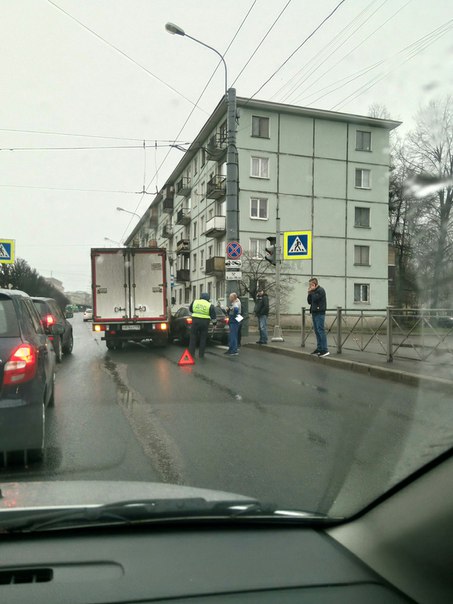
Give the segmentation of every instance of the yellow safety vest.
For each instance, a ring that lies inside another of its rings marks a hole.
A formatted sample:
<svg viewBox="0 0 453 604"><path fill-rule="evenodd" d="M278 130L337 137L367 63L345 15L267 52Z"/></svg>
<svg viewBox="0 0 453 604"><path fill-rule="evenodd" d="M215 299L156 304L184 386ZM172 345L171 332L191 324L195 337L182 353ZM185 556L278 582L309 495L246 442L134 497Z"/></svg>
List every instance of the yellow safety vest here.
<svg viewBox="0 0 453 604"><path fill-rule="evenodd" d="M192 311L192 317L206 319L210 319L210 309L211 303L206 300L202 299L198 299L193 302Z"/></svg>

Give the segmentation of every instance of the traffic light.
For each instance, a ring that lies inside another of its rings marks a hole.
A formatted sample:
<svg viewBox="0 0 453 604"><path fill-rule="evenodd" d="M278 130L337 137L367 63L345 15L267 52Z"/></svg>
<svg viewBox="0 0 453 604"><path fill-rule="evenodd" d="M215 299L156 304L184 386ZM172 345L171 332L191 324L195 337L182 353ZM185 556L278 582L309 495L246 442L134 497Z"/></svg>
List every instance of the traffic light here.
<svg viewBox="0 0 453 604"><path fill-rule="evenodd" d="M275 266L276 264L276 237L272 236L268 237L267 238L267 246L265 249L266 254L265 259L265 260L269 262L273 265Z"/></svg>

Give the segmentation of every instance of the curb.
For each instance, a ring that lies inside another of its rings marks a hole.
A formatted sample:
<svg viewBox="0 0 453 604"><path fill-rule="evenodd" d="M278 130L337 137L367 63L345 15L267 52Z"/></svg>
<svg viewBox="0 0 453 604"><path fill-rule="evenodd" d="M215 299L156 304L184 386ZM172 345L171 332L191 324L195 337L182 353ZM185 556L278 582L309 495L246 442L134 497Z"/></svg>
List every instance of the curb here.
<svg viewBox="0 0 453 604"><path fill-rule="evenodd" d="M265 346L251 343L245 344L244 342L243 346L249 348L258 349L266 352L283 355L319 363L327 363L337 368L351 371L412 386L427 388L433 388L448 393L453 393L453 381L442 378L431 377L388 368L381 367L347 359L341 359L330 356L322 359L305 352L283 347Z"/></svg>

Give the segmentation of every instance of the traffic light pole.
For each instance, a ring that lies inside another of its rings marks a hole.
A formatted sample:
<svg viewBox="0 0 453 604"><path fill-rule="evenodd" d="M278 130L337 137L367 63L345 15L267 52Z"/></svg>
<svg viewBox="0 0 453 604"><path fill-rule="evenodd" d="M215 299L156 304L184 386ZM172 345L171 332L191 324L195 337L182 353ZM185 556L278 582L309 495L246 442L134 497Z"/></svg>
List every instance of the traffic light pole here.
<svg viewBox="0 0 453 604"><path fill-rule="evenodd" d="M276 281L275 285L276 307L276 319L274 327L274 333L271 339L272 342L283 342L284 340L280 324L280 313L281 287L280 283L281 267L281 257L282 259L280 224L279 208L278 195L277 197L276 220Z"/></svg>
<svg viewBox="0 0 453 604"><path fill-rule="evenodd" d="M236 90L233 88L229 88L226 93L227 111L227 133L228 139L227 144L226 171L226 245L233 241L239 242L239 215L238 192L238 166L236 142ZM238 293L239 285L238 280L226 280L226 301L228 305L229 294L233 292Z"/></svg>

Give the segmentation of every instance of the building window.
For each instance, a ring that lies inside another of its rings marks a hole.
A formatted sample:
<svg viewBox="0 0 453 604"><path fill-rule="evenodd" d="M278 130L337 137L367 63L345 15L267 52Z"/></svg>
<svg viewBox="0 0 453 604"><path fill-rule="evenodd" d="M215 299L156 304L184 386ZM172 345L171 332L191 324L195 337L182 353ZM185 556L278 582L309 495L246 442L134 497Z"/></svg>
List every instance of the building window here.
<svg viewBox="0 0 453 604"><path fill-rule="evenodd" d="M252 136L254 137L269 138L269 118L266 117L252 116Z"/></svg>
<svg viewBox="0 0 453 604"><path fill-rule="evenodd" d="M356 283L354 285L354 303L370 303L370 284Z"/></svg>
<svg viewBox="0 0 453 604"><path fill-rule="evenodd" d="M195 155L195 157L193 161L193 172L195 176L198 172L198 159Z"/></svg>
<svg viewBox="0 0 453 604"><path fill-rule="evenodd" d="M251 198L250 203L250 218L255 219L259 219L264 220L268 219L268 200L265 198Z"/></svg>
<svg viewBox="0 0 453 604"><path fill-rule="evenodd" d="M202 148L201 151L201 167L203 167L205 165L206 161L206 150L203 146Z"/></svg>
<svg viewBox="0 0 453 604"><path fill-rule="evenodd" d="M251 176L257 178L262 178L269 179L269 158L257 157L251 157Z"/></svg>
<svg viewBox="0 0 453 604"><path fill-rule="evenodd" d="M227 123L225 120L221 125L220 124L219 131L220 141L223 142L227 141L228 134Z"/></svg>
<svg viewBox="0 0 453 604"><path fill-rule="evenodd" d="M249 246L250 256L253 258L263 258L265 253L266 239L261 239L251 238L249 241Z"/></svg>
<svg viewBox="0 0 453 604"><path fill-rule="evenodd" d="M356 168L355 173L355 187L360 188L371 189L371 171L368 169L364 169Z"/></svg>
<svg viewBox="0 0 453 604"><path fill-rule="evenodd" d="M214 214L214 211L212 207L210 210L209 208L208 215L208 220L212 219Z"/></svg>
<svg viewBox="0 0 453 604"><path fill-rule="evenodd" d="M201 192L200 190L201 200L203 201L206 195L206 188L204 180L201 184Z"/></svg>
<svg viewBox="0 0 453 604"><path fill-rule="evenodd" d="M204 223L205 219L204 216L201 216L200 221L200 234L203 234L205 232Z"/></svg>
<svg viewBox="0 0 453 604"><path fill-rule="evenodd" d="M192 299L195 300L196 298L196 288L195 284L192 288Z"/></svg>
<svg viewBox="0 0 453 604"><path fill-rule="evenodd" d="M371 132L356 130L356 150L365 151L371 151Z"/></svg>
<svg viewBox="0 0 453 604"><path fill-rule="evenodd" d="M192 271L194 272L196 271L197 255L196 253L193 254Z"/></svg>
<svg viewBox="0 0 453 604"><path fill-rule="evenodd" d="M179 289L179 305L183 304L182 303L182 289Z"/></svg>
<svg viewBox="0 0 453 604"><path fill-rule="evenodd" d="M197 221L194 221L192 225L193 237L193 239L196 239L197 237Z"/></svg>
<svg viewBox="0 0 453 604"><path fill-rule="evenodd" d="M212 298L212 282L208 282L207 287L207 291L210 301Z"/></svg>
<svg viewBox="0 0 453 604"><path fill-rule="evenodd" d="M214 246L210 245L208 247L208 258L212 258L213 256L213 247Z"/></svg>
<svg viewBox="0 0 453 604"><path fill-rule="evenodd" d="M184 303L187 304L189 303L190 289L191 288L187 288L185 289L184 298Z"/></svg>
<svg viewBox="0 0 453 604"><path fill-rule="evenodd" d="M370 247L366 245L354 245L354 265L370 266L369 257Z"/></svg>
<svg viewBox="0 0 453 604"><path fill-rule="evenodd" d="M354 226L364 228L370 228L370 208L355 206L355 213Z"/></svg>
<svg viewBox="0 0 453 604"><path fill-rule="evenodd" d="M204 270L204 250L201 250L200 253L200 269L203 270Z"/></svg>

